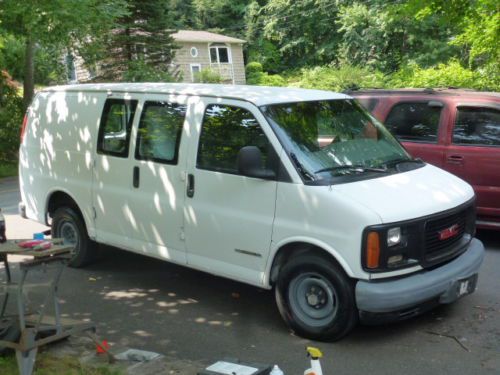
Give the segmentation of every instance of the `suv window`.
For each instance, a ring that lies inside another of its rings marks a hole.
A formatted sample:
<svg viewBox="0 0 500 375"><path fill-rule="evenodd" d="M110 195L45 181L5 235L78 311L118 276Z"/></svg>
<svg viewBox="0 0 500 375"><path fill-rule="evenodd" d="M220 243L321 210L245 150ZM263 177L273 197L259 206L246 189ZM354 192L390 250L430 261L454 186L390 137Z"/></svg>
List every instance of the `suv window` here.
<svg viewBox="0 0 500 375"><path fill-rule="evenodd" d="M356 98L355 96L355 98L364 108L370 112L374 112L373 111L379 102L379 99L375 98Z"/></svg>
<svg viewBox="0 0 500 375"><path fill-rule="evenodd" d="M168 102L145 102L141 117L137 139L136 154L136 159L143 160L150 160L172 164L177 164L178 152L184 120L187 106Z"/></svg>
<svg viewBox="0 0 500 375"><path fill-rule="evenodd" d="M252 114L247 110L239 107L226 105L212 104L207 107L205 113L203 121L199 144L197 160L197 167L201 169L205 169L234 174L238 174L237 157L241 148L245 146L257 146L261 151L264 162L267 160L269 143L258 122Z"/></svg>
<svg viewBox="0 0 500 375"><path fill-rule="evenodd" d="M458 107L457 116L453 133L453 144L483 145L494 146L500 146L500 111L492 108L464 107Z"/></svg>
<svg viewBox="0 0 500 375"><path fill-rule="evenodd" d="M130 136L132 124L137 104L137 100L108 99L105 104L101 119L98 140L98 145L97 149L99 153L120 157L128 157Z"/></svg>
<svg viewBox="0 0 500 375"><path fill-rule="evenodd" d="M438 130L441 111L442 108L437 106L429 106L427 102L408 102L396 104L391 110L385 121L387 128L400 140L431 142L437 142Z"/></svg>

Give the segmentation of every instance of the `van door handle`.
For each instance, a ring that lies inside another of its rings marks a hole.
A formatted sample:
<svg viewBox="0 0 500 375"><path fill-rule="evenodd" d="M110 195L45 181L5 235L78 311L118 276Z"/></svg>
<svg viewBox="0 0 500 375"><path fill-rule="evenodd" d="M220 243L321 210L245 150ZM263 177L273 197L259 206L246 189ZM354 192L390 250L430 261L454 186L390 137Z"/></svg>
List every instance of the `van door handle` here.
<svg viewBox="0 0 500 375"><path fill-rule="evenodd" d="M187 191L187 196L191 198L194 196L195 188L194 175L192 174L188 174Z"/></svg>
<svg viewBox="0 0 500 375"><path fill-rule="evenodd" d="M459 155L450 155L447 157L447 161L448 163L460 165L463 164L464 159L463 156Z"/></svg>
<svg viewBox="0 0 500 375"><path fill-rule="evenodd" d="M134 188L138 188L140 184L140 170L138 166L135 166L133 170L133 184Z"/></svg>

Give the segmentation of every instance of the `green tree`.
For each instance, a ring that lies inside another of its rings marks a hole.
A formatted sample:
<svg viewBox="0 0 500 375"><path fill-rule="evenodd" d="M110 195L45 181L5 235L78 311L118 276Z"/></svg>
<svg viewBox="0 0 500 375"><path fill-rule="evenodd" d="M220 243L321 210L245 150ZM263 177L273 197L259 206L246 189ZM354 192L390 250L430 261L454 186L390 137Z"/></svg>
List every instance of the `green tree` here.
<svg viewBox="0 0 500 375"><path fill-rule="evenodd" d="M172 27L174 23L169 3L162 0L151 0L147 1L137 0L129 0L129 13L119 19L118 24L105 38L106 50L101 63L101 78L115 80L131 80L135 81L142 80L172 80L169 70L176 46L171 35L174 31Z"/></svg>
<svg viewBox="0 0 500 375"><path fill-rule="evenodd" d="M193 0L169 0L169 11L171 15L173 22L173 26L177 29L195 29L199 27L199 23L197 11Z"/></svg>
<svg viewBox="0 0 500 375"><path fill-rule="evenodd" d="M471 67L485 66L498 76L499 72L498 62L500 57L500 3L496 0L408 0L405 6L408 13L415 15L415 19L420 21L433 17L438 17L442 25L453 25L455 30L454 36L448 41L452 45L463 47Z"/></svg>
<svg viewBox="0 0 500 375"><path fill-rule="evenodd" d="M202 29L207 29L224 33L228 35L239 37L244 36L245 25L244 24L244 19L246 8L250 2L250 0L193 0L198 20L198 26Z"/></svg>
<svg viewBox="0 0 500 375"><path fill-rule="evenodd" d="M306 65L326 64L337 60L337 48L341 40L341 35L335 25L339 10L339 5L344 1L318 0L305 0L301 1L283 0L271 0L261 10L258 25L263 28L264 37L277 46L284 66L288 68L296 68Z"/></svg>
<svg viewBox="0 0 500 375"><path fill-rule="evenodd" d="M73 46L84 45L90 42L93 36L102 34L113 28L115 19L127 12L125 0L2 0L0 4L0 18L2 22L1 27L9 33L23 40L25 45L23 81L24 87L24 105L28 106L34 94L35 51L37 45L50 46Z"/></svg>

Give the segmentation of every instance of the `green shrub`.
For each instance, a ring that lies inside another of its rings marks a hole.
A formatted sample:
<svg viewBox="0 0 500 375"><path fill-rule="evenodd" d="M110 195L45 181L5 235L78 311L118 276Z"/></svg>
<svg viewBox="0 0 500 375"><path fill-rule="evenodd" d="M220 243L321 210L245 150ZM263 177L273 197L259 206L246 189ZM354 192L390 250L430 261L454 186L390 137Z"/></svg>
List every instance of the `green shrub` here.
<svg viewBox="0 0 500 375"><path fill-rule="evenodd" d="M245 66L246 74L249 75L253 74L262 73L263 71L263 67L261 63L257 62L250 62Z"/></svg>
<svg viewBox="0 0 500 375"><path fill-rule="evenodd" d="M253 85L270 86L286 86L287 82L283 77L277 74L269 74L263 71L262 63L255 62L251 62L246 65L246 78L247 84Z"/></svg>
<svg viewBox="0 0 500 375"><path fill-rule="evenodd" d="M196 79L197 77L198 82L205 83L214 83L212 84L222 83L222 78L220 74L216 72L209 68L204 68L198 73Z"/></svg>
<svg viewBox="0 0 500 375"><path fill-rule="evenodd" d="M346 65L340 67L330 66L321 66L310 68L305 68L289 77L289 85L305 88L318 89L336 91L342 91L355 88L367 88L384 87L385 82L384 75L380 72L361 67Z"/></svg>
<svg viewBox="0 0 500 375"><path fill-rule="evenodd" d="M170 72L159 69L151 66L141 59L131 61L128 65L128 69L123 75L123 82L172 82L176 80L174 76Z"/></svg>
<svg viewBox="0 0 500 375"><path fill-rule="evenodd" d="M388 82L390 86L399 88L402 87L413 87L417 88L434 87L453 87L468 88L480 90L485 90L500 91L500 85L498 71L496 75L489 72L479 70L475 71L465 68L457 60L451 60L446 64L440 64L431 68L423 69L415 63L410 63L391 76Z"/></svg>

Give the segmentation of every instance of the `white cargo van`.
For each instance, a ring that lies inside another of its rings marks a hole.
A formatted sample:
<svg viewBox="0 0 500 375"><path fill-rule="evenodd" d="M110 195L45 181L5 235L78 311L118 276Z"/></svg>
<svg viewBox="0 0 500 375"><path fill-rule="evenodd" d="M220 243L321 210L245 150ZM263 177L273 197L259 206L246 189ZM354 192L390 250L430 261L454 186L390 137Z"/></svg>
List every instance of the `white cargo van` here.
<svg viewBox="0 0 500 375"><path fill-rule="evenodd" d="M92 84L48 88L36 95L28 111L23 127L20 159L21 213L26 217L52 225L52 234L76 245L72 265L79 267L91 260L96 244L106 244L190 267L261 287L275 289L277 305L285 321L300 335L317 339L339 339L353 328L359 318L367 322L409 318L441 303L448 303L474 291L485 249L475 237L474 193L470 186L447 172L410 157L384 127L346 95L314 90L242 86L163 84Z"/></svg>

